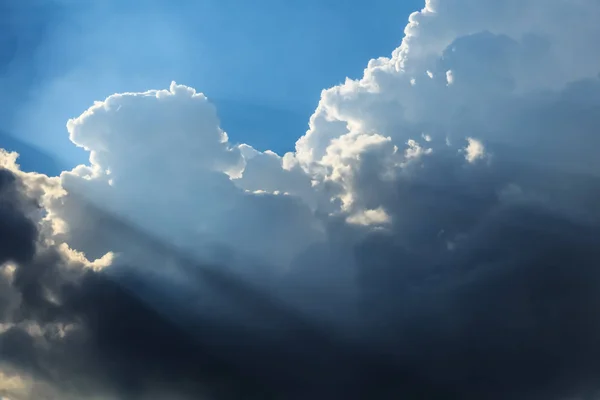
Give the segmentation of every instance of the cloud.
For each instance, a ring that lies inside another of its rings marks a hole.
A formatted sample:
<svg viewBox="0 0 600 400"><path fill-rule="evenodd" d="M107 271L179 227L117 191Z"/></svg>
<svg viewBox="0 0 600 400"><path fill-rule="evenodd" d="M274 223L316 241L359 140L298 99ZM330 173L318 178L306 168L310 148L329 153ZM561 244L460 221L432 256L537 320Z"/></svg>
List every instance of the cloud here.
<svg viewBox="0 0 600 400"><path fill-rule="evenodd" d="M221 303L220 312L227 311L227 304L204 289L201 296L174 280L166 281L146 270L142 273L125 265L113 266L111 270L93 268L98 261L90 263L83 256L55 243L37 228L36 221L28 213L29 208L36 208L35 200L27 195L25 185L15 173L3 168L0 172L3 224L0 232L3 239L12 233L12 242L3 240L0 315L1 394L14 398L85 398L96 399L147 398L238 398L246 395L264 398L280 398L282 387L273 384L272 377L293 379L296 366L284 367L291 356L301 360L306 356L285 355L289 350L267 338L256 336L256 332L240 325L241 310L236 320L218 319L203 310L204 296L210 295L210 304ZM188 269L188 283L193 280L195 290L208 282L224 297L233 297L251 312L259 312L280 332L291 327L303 340L288 337L299 346L308 339L313 346L328 350L326 336L283 309L266 295L238 283L236 278L197 263L184 254L117 220L113 223L132 240L143 241L153 254L172 259ZM147 299L163 300L158 310L148 305ZM260 353L264 354L260 365L256 364ZM111 215L104 213L104 219L110 219ZM304 344L311 352L316 349Z"/></svg>
<svg viewBox="0 0 600 400"><path fill-rule="evenodd" d="M485 157L485 149L482 143L475 139L471 138L467 138L468 145L465 149L465 158L471 163L475 162L476 160L481 159Z"/></svg>
<svg viewBox="0 0 600 400"><path fill-rule="evenodd" d="M0 218L2 349L7 370L1 377L14 390L25 390L8 375L50 387L58 396L169 397L196 398L201 391L224 389L215 379L234 390L223 395L258 393L276 398L354 398L561 399L589 396L599 390L600 350L599 288L600 236L597 112L600 102L600 52L594 50L600 7L593 1L430 1L409 19L402 44L390 56L369 61L362 78L324 90L306 133L296 141L296 151L281 155L230 142L208 97L189 87L172 83L168 90L113 94L66 124L72 141L90 153L89 163L54 177L20 171L15 153L0 153Z"/></svg>
<svg viewBox="0 0 600 400"><path fill-rule="evenodd" d="M113 95L92 107L79 117L68 122L68 127L72 141L90 152L90 166L81 166L61 175L61 184L68 194L54 202L50 208L69 228L71 237L79 236L78 229L87 230L88 222L79 212L72 195L82 196L114 213L166 238L181 247L194 248L214 242L224 244L255 257L260 256L267 263L288 261L297 251L319 238L319 225L307 206L282 190L275 193L267 187L253 188L249 175L239 187L235 183L247 163L259 167L258 158L273 157L276 168L270 168L284 177L286 173L276 156L262 155L247 161L239 148L230 144L226 133L219 128L216 112L205 96L190 88L173 83L168 90ZM110 251L110 245L101 250L78 244L85 252ZM310 184L307 178L300 176L298 186ZM165 214L156 215L156 210L165 210ZM260 189L265 193L253 193Z"/></svg>

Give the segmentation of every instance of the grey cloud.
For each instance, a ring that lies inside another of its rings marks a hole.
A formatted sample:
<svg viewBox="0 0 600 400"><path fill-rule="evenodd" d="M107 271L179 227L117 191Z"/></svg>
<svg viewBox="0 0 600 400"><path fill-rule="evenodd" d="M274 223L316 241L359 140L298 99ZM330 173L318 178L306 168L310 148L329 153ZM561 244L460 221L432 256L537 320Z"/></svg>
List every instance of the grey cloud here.
<svg viewBox="0 0 600 400"><path fill-rule="evenodd" d="M584 219L542 202L523 200L515 202L505 202L493 188L515 176L530 174L540 179L565 179L558 174L529 172L526 168L512 175L493 170L476 180L473 175L461 182L467 174L459 168L441 164L433 168L438 179L398 183L395 199L385 204L396 225L388 232L373 233L356 247L360 283L363 288L362 303L367 329L386 352L394 354L427 382L442 389L434 398L545 399L561 399L582 389L598 388L600 320L597 315L599 297L600 228L595 220ZM587 179L584 186L571 185L571 190L599 193L599 181Z"/></svg>
<svg viewBox="0 0 600 400"><path fill-rule="evenodd" d="M68 260L58 249L43 244L36 230L23 229L30 234L20 236L24 242L36 244L19 253L17 247L6 253L5 260L14 263L16 269L12 277L2 276L2 293L15 292L12 300L18 302L11 313L2 315L3 330L0 334L0 352L3 366L50 386L57 395L45 394L51 398L86 398L100 395L121 399L175 397L196 398L204 393L210 398L298 398L317 393L336 393L336 382L349 380L346 373L364 369L358 360L369 359L366 353L357 351L344 342L337 342L328 330L276 299L223 270L200 265L184 253L145 234L125 222L113 221L128 239L143 243L151 254L175 259L188 278L188 285L182 285L126 265L116 265L103 272L95 272ZM35 227L21 209L31 201L21 191L18 177L7 170L2 170L8 183L2 187L3 198L9 198L13 218L18 216L26 227ZM227 299L233 304L233 318L223 318ZM112 217L99 209L95 211L106 220ZM38 395L30 392L18 394L32 399ZM340 374L338 362L348 364ZM206 295L213 309L206 309ZM256 326L256 314L264 318ZM20 225L4 225L12 230Z"/></svg>
<svg viewBox="0 0 600 400"><path fill-rule="evenodd" d="M1 334L4 361L75 396L104 393L120 398L144 398L161 392L195 399L203 389L225 396L251 398L253 393L280 398L366 398L417 398L562 399L567 395L597 388L600 324L596 314L599 298L600 231L594 220L583 221L570 212L576 203L561 203L556 182L565 182L584 200L591 199L599 186L595 179L517 166L496 156L492 163L469 164L454 147L422 157L420 166L390 182L367 173L356 188L385 206L393 221L389 229L350 226L334 217L325 217L329 241L308 248L284 278L271 277L267 271L256 272L291 291L270 292L269 284L258 289L226 269L206 269L174 247L162 243L90 204L84 213L97 216L92 230L121 233L117 241L136 242L158 265L175 258L175 268L186 280L168 279L134 265L118 264L104 271L72 274L58 251L24 246L22 253L5 253L19 265L11 289L22 293L21 312L11 315L48 327L44 334L35 336L19 324ZM17 177L4 169L3 197L22 226L32 226L26 215L17 212L36 205L22 194ZM519 189L506 198L501 191L511 184L548 195L548 199L529 198ZM25 231L20 242L38 243L37 230ZM75 323L77 328L60 338L57 324ZM327 325L319 321L329 313L338 315ZM235 392L218 393L220 381ZM342 281L346 288L327 290ZM355 303L340 301L345 295Z"/></svg>
<svg viewBox="0 0 600 400"><path fill-rule="evenodd" d="M12 276L1 275L3 307L6 294L16 293L7 300L19 302L3 309L1 322L5 328L0 335L0 352L3 366L7 364L35 380L50 383L58 388L59 397L74 396L79 398L98 395L116 396L116 398L147 398L157 391L169 389L173 394L194 398L204 391L215 391L219 379L230 382L227 389L234 391L236 370L198 342L199 337L193 337L181 327L150 308L127 289L127 281L142 292L144 283L134 276L116 283L108 276L83 269L81 265L72 265L57 249L46 246L41 242L35 225L23 211L32 202L23 193L19 180L11 171L1 169L2 223L2 262L16 265ZM253 384L245 377L238 375L240 382L244 381L247 394ZM205 333L205 339L218 334L214 331ZM212 329L229 330L212 325ZM157 290L150 288L149 295Z"/></svg>

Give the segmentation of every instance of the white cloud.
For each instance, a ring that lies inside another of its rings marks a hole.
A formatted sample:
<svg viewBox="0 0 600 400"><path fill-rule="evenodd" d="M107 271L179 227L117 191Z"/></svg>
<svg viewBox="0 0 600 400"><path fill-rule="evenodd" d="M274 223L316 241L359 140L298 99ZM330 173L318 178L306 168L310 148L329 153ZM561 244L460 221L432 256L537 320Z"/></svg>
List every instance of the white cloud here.
<svg viewBox="0 0 600 400"><path fill-rule="evenodd" d="M226 245L238 251L259 257L270 263L283 263L311 242L320 239L318 223L311 215L309 207L296 197L284 196L288 192L303 195L310 201L310 180L296 167L283 168L283 159L271 152L259 153L247 146L231 146L226 133L220 129L215 110L204 95L191 88L173 83L169 90L154 90L143 93L116 94L94 105L79 117L69 121L67 125L72 141L90 152L90 164L62 173L60 183L66 194L45 200L52 214L51 223L65 231L61 239L68 242L74 249L99 258L112 249L106 244L84 238L89 225L95 223L84 215L90 210L77 202L77 195L162 237L176 245L195 250L214 242ZM251 194L257 190L262 190L272 194ZM259 185L256 174L264 180Z"/></svg>
<svg viewBox="0 0 600 400"><path fill-rule="evenodd" d="M96 271L99 271L112 265L115 258L115 254L110 251L103 255L102 257L92 261L88 260L88 259L84 253L76 250L71 249L66 243L62 243L57 247L65 257L68 262L75 263L79 264L86 268L90 268Z"/></svg>
<svg viewBox="0 0 600 400"><path fill-rule="evenodd" d="M375 225L379 225L388 223L390 218L387 214L384 209L380 208L372 210L366 210L350 216L347 218L347 222L352 224L367 225L365 226Z"/></svg>
<svg viewBox="0 0 600 400"><path fill-rule="evenodd" d="M468 162L472 163L476 161L485 157L485 149L483 144L478 140L470 137L467 138L468 144L465 150L465 157Z"/></svg>
<svg viewBox="0 0 600 400"><path fill-rule="evenodd" d="M301 197L312 209L316 209L319 202L321 201L313 190L310 178L300 167L293 154L289 152L282 157L271 151L260 152L248 145L243 144L238 147L244 158L245 164L243 173L233 181L236 186L246 190L253 191L259 190L271 193L275 192L292 194Z"/></svg>
<svg viewBox="0 0 600 400"><path fill-rule="evenodd" d="M452 85L454 82L454 76L452 70L448 70L447 72L446 70L446 77L447 85Z"/></svg>

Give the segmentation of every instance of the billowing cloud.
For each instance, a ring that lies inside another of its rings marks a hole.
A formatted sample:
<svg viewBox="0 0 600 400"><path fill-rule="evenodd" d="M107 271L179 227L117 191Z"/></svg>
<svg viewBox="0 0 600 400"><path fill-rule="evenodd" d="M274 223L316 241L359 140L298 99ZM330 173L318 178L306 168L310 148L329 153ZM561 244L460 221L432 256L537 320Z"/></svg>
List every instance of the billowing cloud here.
<svg viewBox="0 0 600 400"><path fill-rule="evenodd" d="M31 388L41 386L50 398L102 396L109 398L198 398L201 394L285 398L567 399L592 397L600 388L600 231L598 141L600 98L600 51L596 50L600 4L592 0L507 1L427 0L424 9L411 15L402 44L390 56L369 61L362 78L324 90L306 133L297 140L295 151L282 155L229 141L207 96L175 82L167 90L114 94L66 124L72 141L90 153L89 163L54 177L20 171L15 153L0 154L1 214L0 347L4 360L0 386L8 395L35 398Z"/></svg>
<svg viewBox="0 0 600 400"><path fill-rule="evenodd" d="M162 236L178 246L190 249L216 243L229 246L267 262L288 262L293 255L319 237L319 224L304 203L282 191L275 193L267 188L238 187L232 179L240 176L246 162L241 150L228 142L227 134L219 128L216 111L204 95L190 88L173 83L169 90L114 95L92 107L79 117L68 122L68 129L74 143L90 151L90 166L81 166L60 176L61 184L68 194L57 199L50 208L69 228L68 237L85 239L85 234L76 233L78 229L87 230L90 222L85 220L90 214L86 211L78 212L79 204L72 196L81 196L111 212ZM100 250L79 242L75 247L87 252ZM275 160L274 171L281 170L281 162ZM108 244L102 251L112 250ZM249 156L248 163L257 163ZM299 180L298 187L307 183ZM93 245L99 245L96 237Z"/></svg>

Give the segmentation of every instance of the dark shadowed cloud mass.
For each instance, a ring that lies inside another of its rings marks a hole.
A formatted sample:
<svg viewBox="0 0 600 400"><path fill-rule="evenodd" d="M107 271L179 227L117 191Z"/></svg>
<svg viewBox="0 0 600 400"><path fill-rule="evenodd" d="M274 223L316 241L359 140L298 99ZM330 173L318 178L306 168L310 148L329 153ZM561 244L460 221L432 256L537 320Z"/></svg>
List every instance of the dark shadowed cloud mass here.
<svg viewBox="0 0 600 400"><path fill-rule="evenodd" d="M89 154L89 162L53 177L20 169L16 152L0 152L0 395L7 399L420 399L559 400L600 398L600 171L597 157L600 99L600 52L598 48L600 4L594 0L538 0L514 1L428 0L424 8L410 17L401 46L389 56L369 61L362 78L324 90L306 133L298 139L294 152L282 154L230 142L211 100L193 88L173 82L168 89L113 94L66 123L70 140Z"/></svg>

